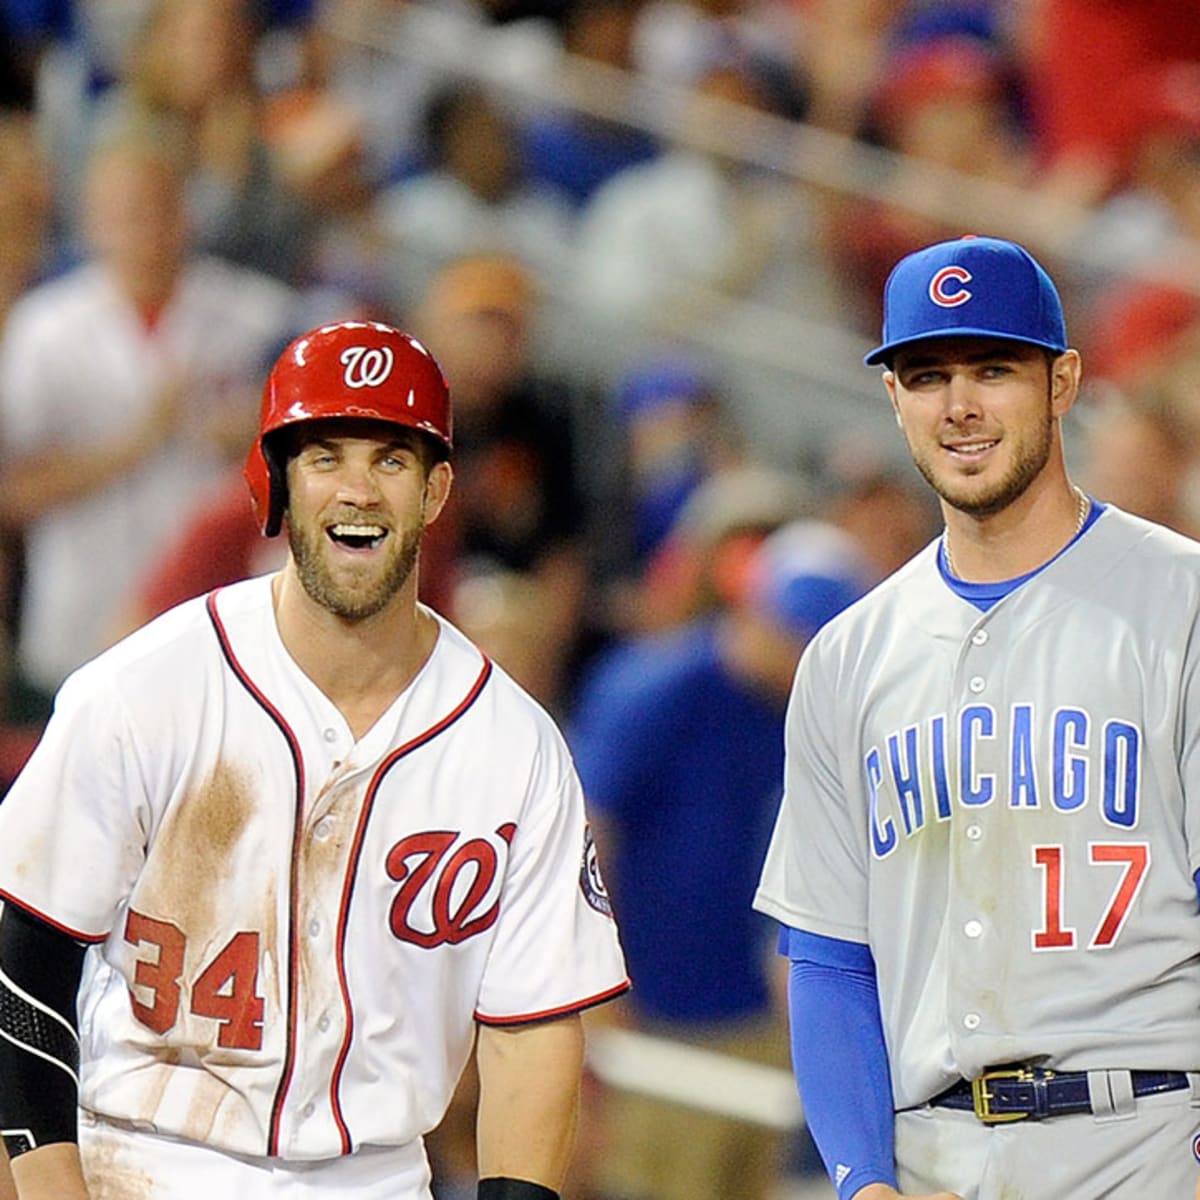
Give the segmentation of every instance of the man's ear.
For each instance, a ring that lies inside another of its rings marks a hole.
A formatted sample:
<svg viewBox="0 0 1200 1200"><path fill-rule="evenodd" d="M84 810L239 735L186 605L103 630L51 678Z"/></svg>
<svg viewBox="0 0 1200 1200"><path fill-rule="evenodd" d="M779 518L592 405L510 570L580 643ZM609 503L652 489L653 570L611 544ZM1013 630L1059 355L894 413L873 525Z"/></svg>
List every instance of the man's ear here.
<svg viewBox="0 0 1200 1200"><path fill-rule="evenodd" d="M423 507L425 526L431 525L435 521L443 509L449 497L453 482L453 471L449 461L441 460L433 465L426 480Z"/></svg>
<svg viewBox="0 0 1200 1200"><path fill-rule="evenodd" d="M884 371L882 379L890 401L898 427L903 430L903 422L896 394L896 378L894 372L889 369Z"/></svg>
<svg viewBox="0 0 1200 1200"><path fill-rule="evenodd" d="M1062 417L1069 411L1079 394L1082 371L1081 359L1078 351L1069 348L1050 362L1050 389L1052 412L1055 417Z"/></svg>

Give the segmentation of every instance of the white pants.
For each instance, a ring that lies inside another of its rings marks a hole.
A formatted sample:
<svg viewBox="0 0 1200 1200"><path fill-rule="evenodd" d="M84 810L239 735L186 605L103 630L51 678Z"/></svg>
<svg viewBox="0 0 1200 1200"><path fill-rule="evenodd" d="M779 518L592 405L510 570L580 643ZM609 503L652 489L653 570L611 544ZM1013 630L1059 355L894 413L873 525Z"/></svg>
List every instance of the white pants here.
<svg viewBox="0 0 1200 1200"><path fill-rule="evenodd" d="M356 1200L430 1200L430 1170L422 1145L417 1141L401 1147L363 1149L349 1156L313 1162L288 1162L278 1159L235 1156L203 1145L175 1140L121 1127L81 1112L79 1128L80 1149L91 1200L212 1200L215 1196L243 1200L303 1200L352 1196Z"/></svg>
<svg viewBox="0 0 1200 1200"><path fill-rule="evenodd" d="M1132 1099L1109 1115L1082 1114L991 1125L982 1124L971 1112L928 1107L896 1114L896 1155L901 1191L918 1195L949 1189L969 1200L1193 1200L1200 1169L1200 1077L1196 1075L1190 1089ZM1129 1078L1126 1072L1109 1072L1111 1076Z"/></svg>

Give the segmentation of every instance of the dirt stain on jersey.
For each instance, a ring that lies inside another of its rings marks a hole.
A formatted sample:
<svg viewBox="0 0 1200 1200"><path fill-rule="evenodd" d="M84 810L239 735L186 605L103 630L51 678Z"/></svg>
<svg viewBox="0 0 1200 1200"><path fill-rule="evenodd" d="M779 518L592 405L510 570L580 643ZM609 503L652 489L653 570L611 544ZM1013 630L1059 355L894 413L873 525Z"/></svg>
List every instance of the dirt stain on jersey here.
<svg viewBox="0 0 1200 1200"><path fill-rule="evenodd" d="M318 794L311 807L311 814L306 822L301 848L301 867L305 877L323 887L331 876L341 876L345 870L347 850L354 837L356 823L361 806L360 789L352 783L342 783L335 779L326 784Z"/></svg>
<svg viewBox="0 0 1200 1200"><path fill-rule="evenodd" d="M187 1114L176 1135L200 1144L207 1144L215 1125L220 1108L234 1093L227 1082L214 1074L207 1073L195 1080Z"/></svg>
<svg viewBox="0 0 1200 1200"><path fill-rule="evenodd" d="M25 854L15 867L15 874L18 879L23 880L31 874L41 870L49 855L48 847L49 839L46 834L37 834L28 840Z"/></svg>
<svg viewBox="0 0 1200 1200"><path fill-rule="evenodd" d="M186 941L186 955L180 991L180 1012L166 1036L171 1043L145 1049L153 1061L145 1071L145 1086L137 1109L140 1119L160 1125L166 1093L187 1097L184 1113L172 1119L170 1133L200 1142L207 1140L222 1109L236 1094L222 1074L245 1063L245 1051L227 1051L218 1046L219 1024L188 1013L187 1002L198 974L210 965L238 930L260 934L260 963L272 963L256 980L269 988L268 1012L278 1013L281 1007L277 969L277 872L244 839L258 800L251 774L220 762L202 783L185 794L169 810L155 838L134 899L134 907L181 930Z"/></svg>
<svg viewBox="0 0 1200 1200"><path fill-rule="evenodd" d="M106 1141L100 1141L91 1144L81 1158L90 1200L152 1200L164 1194L157 1187L154 1179L143 1170L128 1163L122 1148Z"/></svg>
<svg viewBox="0 0 1200 1200"><path fill-rule="evenodd" d="M339 1020L344 1004L330 949L336 939L336 924L342 899L348 862L362 805L363 780L348 780L346 770L334 773L324 784L309 807L297 865L299 895L323 900L322 929L316 936L310 936L312 911L305 915L295 945L302 1023L311 1025L324 1016Z"/></svg>
<svg viewBox="0 0 1200 1200"><path fill-rule="evenodd" d="M148 1121L157 1111L161 1103L170 1079L170 1071L161 1067L175 1068L180 1065L184 1053L182 1048L164 1045L150 1048L149 1053L153 1063L138 1074L145 1077L145 1087L141 1102L133 1107L133 1111L144 1114Z"/></svg>
<svg viewBox="0 0 1200 1200"><path fill-rule="evenodd" d="M158 917L169 919L190 937L209 935L213 928L216 913L224 888L234 885L230 859L254 810L254 792L246 773L225 763L218 763L207 779L170 809L153 845L148 865L149 885L138 897L153 896Z"/></svg>
<svg viewBox="0 0 1200 1200"><path fill-rule="evenodd" d="M169 1084L180 1085L179 1071L185 1072L189 1095L185 1116L171 1123L170 1135L201 1144L208 1144L223 1108L245 1106L244 1102L231 1084L220 1072L221 1068L239 1068L245 1065L244 1055L223 1051L219 1048L163 1046L152 1050L153 1065L143 1073L147 1078L146 1088L137 1109L150 1122L158 1114Z"/></svg>

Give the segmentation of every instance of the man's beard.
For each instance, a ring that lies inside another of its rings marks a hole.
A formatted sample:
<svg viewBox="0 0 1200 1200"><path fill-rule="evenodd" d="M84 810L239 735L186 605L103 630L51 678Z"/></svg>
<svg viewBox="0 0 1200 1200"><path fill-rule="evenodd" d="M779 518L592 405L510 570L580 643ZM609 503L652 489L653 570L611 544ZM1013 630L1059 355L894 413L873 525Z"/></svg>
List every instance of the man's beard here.
<svg viewBox="0 0 1200 1200"><path fill-rule="evenodd" d="M914 456L914 463L925 479L942 500L955 509L974 517L985 517L1000 512L1020 498L1045 467L1050 457L1053 441L1053 417L1048 409L1045 422L1039 429L1035 440L1023 446L1005 476L987 490L975 493L953 487L944 482L925 459Z"/></svg>
<svg viewBox="0 0 1200 1200"><path fill-rule="evenodd" d="M298 576L305 591L313 601L334 615L348 622L358 622L373 616L384 609L407 582L417 563L424 525L402 532L393 530L388 537L400 539L398 545L392 549L383 565L372 572L348 572L340 579L330 570L321 553L320 539L327 537L323 529L318 530L315 538L311 538L288 523L288 537Z"/></svg>

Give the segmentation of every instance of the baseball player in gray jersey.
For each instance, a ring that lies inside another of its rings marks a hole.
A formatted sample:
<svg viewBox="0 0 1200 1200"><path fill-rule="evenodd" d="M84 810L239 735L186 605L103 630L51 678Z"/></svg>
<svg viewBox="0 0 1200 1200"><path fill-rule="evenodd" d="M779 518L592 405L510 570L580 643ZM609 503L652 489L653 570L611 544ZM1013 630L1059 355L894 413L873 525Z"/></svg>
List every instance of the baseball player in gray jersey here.
<svg viewBox="0 0 1200 1200"><path fill-rule="evenodd" d="M1058 293L1042 266L1015 243L981 237L938 243L901 260L886 284L883 343L872 352L914 461L940 499L946 533L828 626L811 643L798 670L788 711L786 788L755 904L782 922L781 949L791 960L790 1005L795 1069L811 1128L841 1200L954 1200L1187 1200L1197 1189L1200 1148L1200 544L1088 498L1067 477L1060 424L1080 391L1081 357L1069 347Z"/></svg>
<svg viewBox="0 0 1200 1200"><path fill-rule="evenodd" d="M302 1200L322 1196L377 1200L430 1200L430 1175L421 1137L439 1122L472 1051L479 1071L479 1200L556 1200L570 1151L582 1061L581 1010L626 990L625 968L585 820L581 788L563 739L545 712L450 624L416 600L421 535L442 509L452 482L450 397L438 366L421 345L385 324L346 321L307 333L283 351L264 387L261 426L245 470L265 534L287 525L290 556L279 574L247 580L175 608L69 676L43 739L0 809L0 1122L21 1200Z"/></svg>

